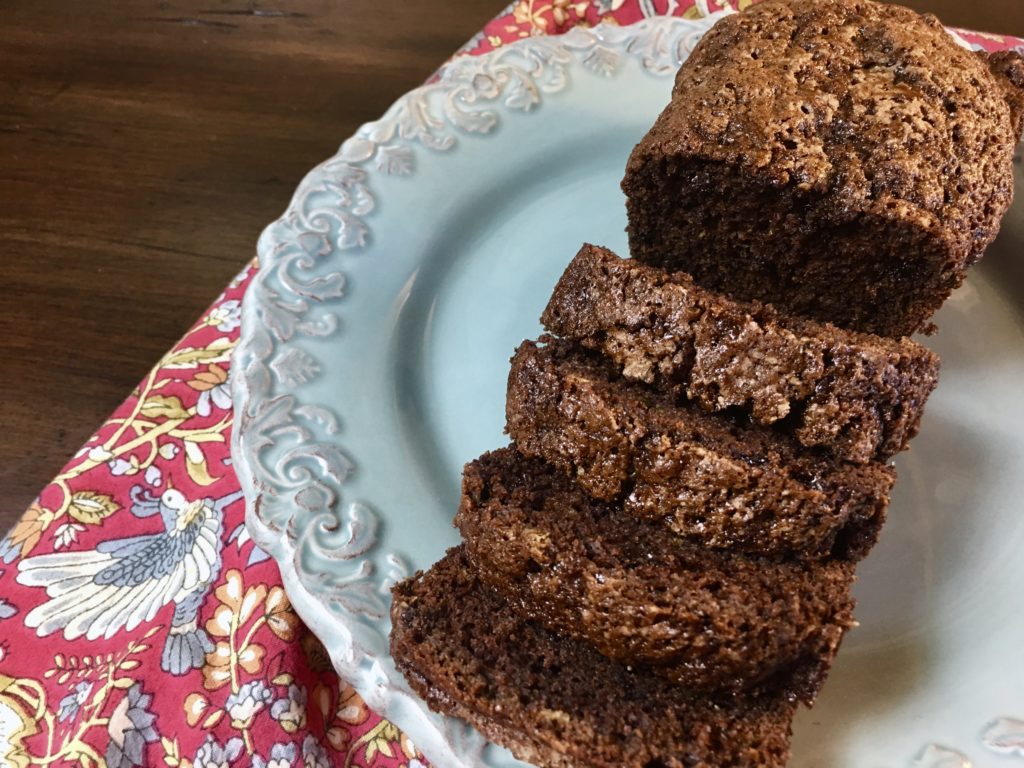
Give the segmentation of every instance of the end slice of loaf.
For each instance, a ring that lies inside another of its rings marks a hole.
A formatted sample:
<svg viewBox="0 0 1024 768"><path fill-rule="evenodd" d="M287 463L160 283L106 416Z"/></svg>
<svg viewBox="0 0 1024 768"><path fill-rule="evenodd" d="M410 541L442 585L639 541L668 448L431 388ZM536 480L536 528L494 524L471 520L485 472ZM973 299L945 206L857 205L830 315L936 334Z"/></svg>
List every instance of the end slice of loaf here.
<svg viewBox="0 0 1024 768"><path fill-rule="evenodd" d="M700 284L736 298L766 300L787 313L829 321L843 327L897 337L920 331L995 237L1013 194L1013 152L1020 133L1020 82L1006 56L990 61L958 46L935 17L887 3L858 0L769 0L721 20L707 33L678 72L671 101L630 156L625 177L631 255L645 262L690 273Z"/></svg>
<svg viewBox="0 0 1024 768"><path fill-rule="evenodd" d="M841 458L858 462L886 459L905 448L917 432L928 397L938 382L939 357L909 338L893 339L843 330L833 325L780 315L768 304L736 301L700 287L684 272L671 273L621 258L606 249L585 244L562 276L540 320L552 334L573 340L610 358L626 378L642 381L693 400L706 410L744 409L761 425L786 420L799 442L810 447L822 446Z"/></svg>
<svg viewBox="0 0 1024 768"><path fill-rule="evenodd" d="M508 446L467 464L456 522L463 536L466 554L482 580L500 591L521 614L552 631L590 644L603 654L624 664L648 666L654 673L694 690L770 690L811 704L819 691L845 632L853 623L850 590L854 576L853 563L832 560L820 563L782 562L706 549L667 535L659 523L638 519L609 504L592 500L562 473L536 459L527 459Z"/></svg>
<svg viewBox="0 0 1024 768"><path fill-rule="evenodd" d="M460 548L456 548L431 569L397 585L393 591L391 652L399 670L433 710L465 719L493 741L509 748L518 758L542 768L782 768L788 759L790 726L795 706L784 696L707 698L653 675L630 670L577 641L555 635L522 618L498 594L477 579Z"/></svg>
<svg viewBox="0 0 1024 768"><path fill-rule="evenodd" d="M608 362L563 340L541 338L541 343L523 342L512 359L506 406L507 430L523 454L543 459L572 476L591 497L606 501L621 501L628 512L643 518L663 520L676 533L704 546L803 559L819 559L832 556L854 560L865 556L878 537L895 475L891 467L880 463L853 464L811 452L784 432L742 423L686 405L677 405L670 396L622 379Z"/></svg>

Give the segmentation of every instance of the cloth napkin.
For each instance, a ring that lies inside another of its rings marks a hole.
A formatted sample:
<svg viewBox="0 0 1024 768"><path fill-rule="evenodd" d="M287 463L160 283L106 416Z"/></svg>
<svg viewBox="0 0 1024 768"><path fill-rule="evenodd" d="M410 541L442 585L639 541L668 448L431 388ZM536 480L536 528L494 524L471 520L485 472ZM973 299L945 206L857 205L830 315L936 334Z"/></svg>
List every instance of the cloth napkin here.
<svg viewBox="0 0 1024 768"><path fill-rule="evenodd" d="M239 338L241 301L258 264L251 263L46 487L0 545L0 766L224 768L228 766L417 768L428 763L398 728L369 711L358 695L334 673L324 648L293 612L275 564L249 540L244 524L244 504L229 452L232 417L229 383L232 351ZM578 24L592 25L604 19L624 26L651 15L673 14L693 18L725 7L744 8L752 0L517 0L492 21L456 55L477 55L527 36L561 33ZM1022 40L961 31L966 42L983 49L1024 48Z"/></svg>

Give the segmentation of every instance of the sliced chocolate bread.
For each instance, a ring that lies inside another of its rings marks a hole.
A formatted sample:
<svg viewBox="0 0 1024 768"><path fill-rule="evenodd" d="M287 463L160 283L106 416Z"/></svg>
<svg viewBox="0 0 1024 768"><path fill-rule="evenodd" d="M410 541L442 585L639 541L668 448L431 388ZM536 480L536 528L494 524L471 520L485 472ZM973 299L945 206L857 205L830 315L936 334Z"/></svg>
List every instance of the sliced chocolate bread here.
<svg viewBox="0 0 1024 768"><path fill-rule="evenodd" d="M690 273L699 284L738 299L761 299L788 313L827 321L849 328L898 338L921 329L995 237L1013 194L1012 156L1020 133L1020 76L1012 54L989 60L958 45L936 19L892 4L859 0L768 0L719 21L704 37L677 74L671 101L630 157L622 186L627 196L630 252L643 262Z"/></svg>
<svg viewBox="0 0 1024 768"><path fill-rule="evenodd" d="M483 581L499 590L521 614L554 632L586 642L607 656L625 664L650 667L653 672L697 691L769 689L812 704L847 628L853 625L851 588L854 568L851 562L831 560L820 563L778 561L703 548L665 534L661 523L637 519L611 504L592 500L562 472L507 447L485 455L465 466L462 497L456 521L464 539L464 551Z"/></svg>
<svg viewBox="0 0 1024 768"><path fill-rule="evenodd" d="M577 641L551 633L526 620L492 589L480 582L457 547L431 569L397 585L393 591L391 653L398 669L433 710L465 719L491 740L508 747L518 758L541 768L782 768L788 759L790 727L795 705L784 695L709 697L695 694L680 686L643 671L632 671Z"/></svg>
<svg viewBox="0 0 1024 768"><path fill-rule="evenodd" d="M610 358L626 378L642 381L692 400L709 412L735 408L746 410L760 424L784 421L803 445L825 447L841 458L859 462L886 459L905 448L917 432L927 399L938 381L939 357L908 337L899 340L842 330L833 325L780 315L771 305L738 301L698 287L687 273L671 273L618 257L607 249L585 244L562 276L541 319L552 334L573 340Z"/></svg>
<svg viewBox="0 0 1024 768"><path fill-rule="evenodd" d="M544 459L573 477L592 498L622 502L627 512L643 518L664 520L676 533L704 546L803 559L834 557L856 560L864 556L877 539L895 477L893 469L881 463L853 464L808 450L782 431L747 424L688 405L677 405L671 396L618 377L611 363L566 341L544 338L538 343L524 341L512 359L506 406L507 430L523 454Z"/></svg>

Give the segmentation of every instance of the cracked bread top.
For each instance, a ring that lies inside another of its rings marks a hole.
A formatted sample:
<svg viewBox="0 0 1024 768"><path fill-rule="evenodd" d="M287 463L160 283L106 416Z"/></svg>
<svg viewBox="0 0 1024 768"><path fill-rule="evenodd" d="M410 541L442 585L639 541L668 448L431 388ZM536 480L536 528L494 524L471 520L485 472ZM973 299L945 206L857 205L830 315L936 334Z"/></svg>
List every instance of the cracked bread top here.
<svg viewBox="0 0 1024 768"><path fill-rule="evenodd" d="M721 21L703 39L676 77L673 102L658 120L646 142L660 145L666 153L692 154L736 164L779 184L830 194L836 210L874 208L887 215L914 218L926 227L941 224L981 236L995 228L1012 195L1012 169L1007 161L1019 134L1019 115L1012 113L1005 86L983 57L957 45L933 15L921 15L903 7L866 0L770 0Z"/></svg>

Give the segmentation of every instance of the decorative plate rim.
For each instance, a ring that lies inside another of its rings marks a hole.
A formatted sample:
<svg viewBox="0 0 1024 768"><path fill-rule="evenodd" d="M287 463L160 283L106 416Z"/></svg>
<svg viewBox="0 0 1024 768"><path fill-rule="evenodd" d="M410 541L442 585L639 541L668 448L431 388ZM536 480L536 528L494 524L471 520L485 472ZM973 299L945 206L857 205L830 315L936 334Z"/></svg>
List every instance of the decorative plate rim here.
<svg viewBox="0 0 1024 768"><path fill-rule="evenodd" d="M440 69L434 80L401 96L380 119L361 126L335 155L306 174L284 214L263 231L256 250L260 266L244 298L242 335L233 356L232 383L236 420L232 438L232 457L246 500L246 524L254 541L278 563L287 592L299 614L317 636L344 639L326 644L335 668L377 713L402 727L426 754L445 767L525 765L499 749L496 753L476 731L460 721L427 712L386 655L378 654L381 624L386 625L391 586L411 572L400 556L388 555L389 570L381 572L365 557L376 545L377 513L356 499L343 503L342 486L355 464L329 437L339 432L339 422L328 404L305 404L295 393L320 373L320 362L287 342L297 336L326 337L339 330L336 304L344 298L345 276L339 271L323 275L323 259L368 245L369 228L364 218L376 205L372 181L376 175L412 175L418 150L448 151L457 145L460 135L490 133L500 122L500 111L527 111L568 86L569 67L581 65L601 76L611 76L630 58L655 77L672 76L703 34L725 13L702 8L706 17L694 20L659 15L625 27L604 23L591 28L576 27L563 35L527 38L479 56L455 58ZM271 445L282 455L271 463L262 456ZM311 570L307 560L330 567Z"/></svg>

